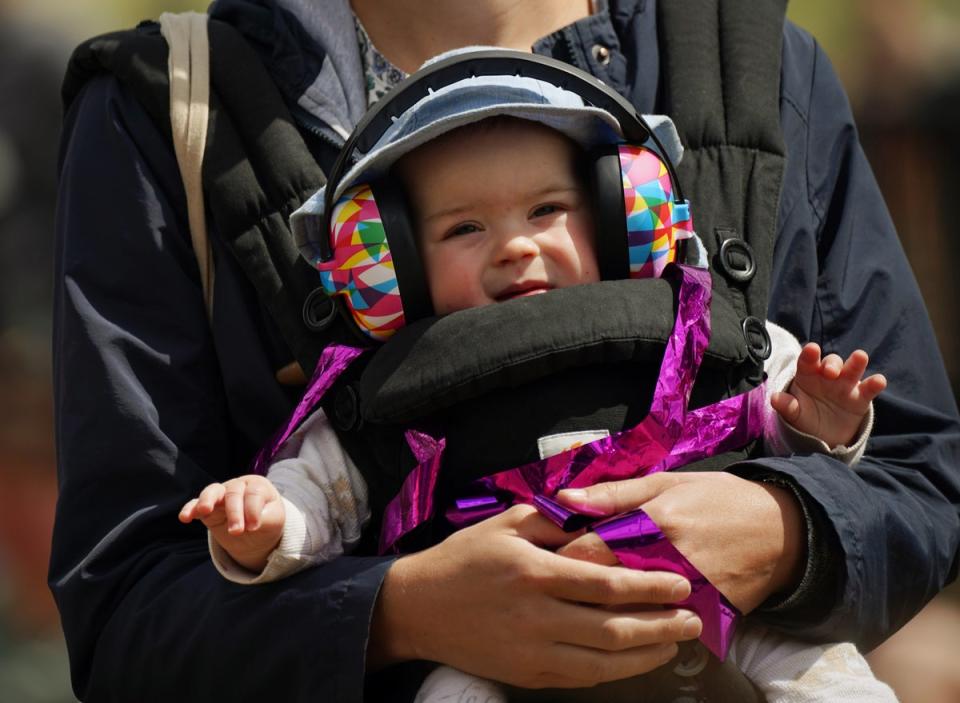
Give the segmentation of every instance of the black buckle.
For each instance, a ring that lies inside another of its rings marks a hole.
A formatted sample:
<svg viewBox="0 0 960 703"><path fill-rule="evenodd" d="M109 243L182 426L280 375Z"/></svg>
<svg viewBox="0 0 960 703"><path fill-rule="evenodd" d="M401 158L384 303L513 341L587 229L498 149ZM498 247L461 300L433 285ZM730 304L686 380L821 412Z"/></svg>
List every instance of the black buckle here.
<svg viewBox="0 0 960 703"><path fill-rule="evenodd" d="M321 286L310 292L304 303L302 311L302 319L307 329L313 332L321 332L328 328L336 319L337 309L333 300Z"/></svg>
<svg viewBox="0 0 960 703"><path fill-rule="evenodd" d="M357 392L351 385L346 385L337 391L333 406L333 423L336 428L344 432L358 429L363 425L360 410L360 404Z"/></svg>
<svg viewBox="0 0 960 703"><path fill-rule="evenodd" d="M726 276L732 280L742 283L750 281L754 276L757 270L754 252L750 246L745 240L735 237L724 239L719 250L719 258L720 266Z"/></svg>
<svg viewBox="0 0 960 703"><path fill-rule="evenodd" d="M761 364L770 357L772 350L772 344L764 322L753 316L748 316L742 320L742 329L748 354L756 363Z"/></svg>

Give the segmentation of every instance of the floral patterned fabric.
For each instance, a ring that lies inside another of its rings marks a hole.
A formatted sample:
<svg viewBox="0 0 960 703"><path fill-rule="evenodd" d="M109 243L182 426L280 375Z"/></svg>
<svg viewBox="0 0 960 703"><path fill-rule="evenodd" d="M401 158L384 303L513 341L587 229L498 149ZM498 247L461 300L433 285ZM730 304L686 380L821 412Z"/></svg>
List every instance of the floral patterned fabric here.
<svg viewBox="0 0 960 703"><path fill-rule="evenodd" d="M376 49L358 17L354 15L355 24L361 58L364 71L367 95L367 103L368 109L408 75L395 66Z"/></svg>

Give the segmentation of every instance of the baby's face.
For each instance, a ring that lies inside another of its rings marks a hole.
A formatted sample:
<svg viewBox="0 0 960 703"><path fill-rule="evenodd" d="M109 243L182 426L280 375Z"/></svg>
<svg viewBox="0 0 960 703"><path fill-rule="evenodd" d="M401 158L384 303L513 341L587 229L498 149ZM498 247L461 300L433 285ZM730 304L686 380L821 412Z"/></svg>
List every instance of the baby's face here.
<svg viewBox="0 0 960 703"><path fill-rule="evenodd" d="M576 148L564 135L536 123L514 120L502 121L487 129L452 132L423 146L405 156L400 168L412 202L421 250L435 312L441 314L599 280L593 241L592 221L586 194L575 172Z"/></svg>

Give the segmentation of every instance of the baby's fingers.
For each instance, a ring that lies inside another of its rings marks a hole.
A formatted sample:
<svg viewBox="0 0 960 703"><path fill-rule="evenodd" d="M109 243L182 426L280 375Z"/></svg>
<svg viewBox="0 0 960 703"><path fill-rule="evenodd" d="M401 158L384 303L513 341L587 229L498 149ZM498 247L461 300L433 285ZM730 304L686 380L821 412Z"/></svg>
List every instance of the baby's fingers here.
<svg viewBox="0 0 960 703"><path fill-rule="evenodd" d="M863 375L867 367L869 360L867 353L862 350L855 350L844 363L840 372L840 377L849 383L851 387L859 382Z"/></svg>
<svg viewBox="0 0 960 703"><path fill-rule="evenodd" d="M863 401L869 403L881 393L886 388L887 384L885 377L881 374L875 374L861 381L858 388L859 394Z"/></svg>
<svg viewBox="0 0 960 703"><path fill-rule="evenodd" d="M196 511L196 507L198 503L198 499L194 498L187 502L183 507L178 515L178 519L185 524L190 522L197 518Z"/></svg>
<svg viewBox="0 0 960 703"><path fill-rule="evenodd" d="M234 479L225 484L225 492L223 501L226 515L227 530L230 535L242 534L245 529L245 505L246 483L241 479Z"/></svg>
<svg viewBox="0 0 960 703"><path fill-rule="evenodd" d="M811 342L804 345L797 360L797 376L810 375L815 375L819 373L821 362L821 352L820 347L815 343Z"/></svg>
<svg viewBox="0 0 960 703"><path fill-rule="evenodd" d="M194 505L193 513L195 518L201 519L210 515L214 510L224 500L225 486L219 483L214 483L205 487L195 501L191 501Z"/></svg>
<svg viewBox="0 0 960 703"><path fill-rule="evenodd" d="M248 531L256 531L260 526L262 514L267 497L260 493L255 486L247 485L244 500L244 515Z"/></svg>
<svg viewBox="0 0 960 703"><path fill-rule="evenodd" d="M185 504L178 515L178 519L185 524L197 520L201 520L207 528L214 527L222 522L222 502L224 494L224 484L215 483L205 487L197 498L192 499Z"/></svg>
<svg viewBox="0 0 960 703"><path fill-rule="evenodd" d="M842 358L836 354L830 354L822 359L820 372L824 379L833 380L838 379L843 369L844 363Z"/></svg>
<svg viewBox="0 0 960 703"><path fill-rule="evenodd" d="M229 534L240 534L245 531L255 532L261 525L261 518L265 504L274 498L276 494L276 490L270 482L258 476L247 476L233 479L226 484L225 504L228 530Z"/></svg>
<svg viewBox="0 0 960 703"><path fill-rule="evenodd" d="M787 423L795 424L799 418L800 414L800 404L797 398L792 394L785 392L776 392L771 395L770 401L773 408Z"/></svg>

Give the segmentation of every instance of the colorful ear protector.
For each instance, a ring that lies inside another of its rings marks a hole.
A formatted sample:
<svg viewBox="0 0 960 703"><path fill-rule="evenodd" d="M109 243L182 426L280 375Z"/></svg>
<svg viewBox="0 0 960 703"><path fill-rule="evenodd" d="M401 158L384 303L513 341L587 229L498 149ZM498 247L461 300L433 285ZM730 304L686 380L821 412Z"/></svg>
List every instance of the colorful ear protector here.
<svg viewBox="0 0 960 703"><path fill-rule="evenodd" d="M334 203L332 198L356 151L367 154L398 116L438 88L477 76L514 75L541 80L578 94L585 102L610 112L619 123L626 142L595 149L588 155L597 236L596 249L602 280L659 276L666 264L675 259L681 242L693 232L689 209L668 154L651 128L627 100L592 76L553 59L513 50L479 50L439 60L411 75L364 116L342 149L332 169L325 192L324 219L317 255L313 260L327 294L341 296L360 330L380 342L408 323L434 313L405 198L396 179L384 178L348 188ZM651 140L658 151L641 146Z"/></svg>

